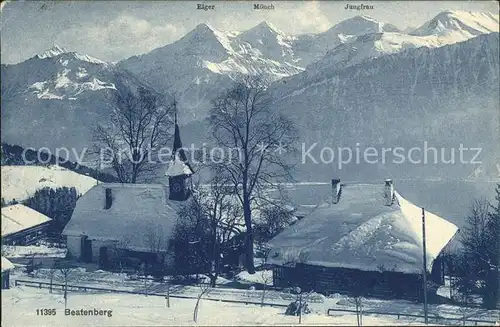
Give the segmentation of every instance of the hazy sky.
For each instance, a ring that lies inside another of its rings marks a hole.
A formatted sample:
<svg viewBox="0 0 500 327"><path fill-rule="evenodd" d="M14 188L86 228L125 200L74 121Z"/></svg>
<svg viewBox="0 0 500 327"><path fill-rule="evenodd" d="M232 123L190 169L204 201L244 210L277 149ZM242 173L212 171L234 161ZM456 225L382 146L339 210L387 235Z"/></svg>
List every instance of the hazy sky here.
<svg viewBox="0 0 500 327"><path fill-rule="evenodd" d="M362 3L373 5L375 9L359 11L344 9L347 4L358 5L362 2L328 1L282 1L270 2L260 1L256 3L273 3L276 10L258 11L253 9L253 2L249 1L178 2L142 1L61 1L53 2L31 1L2 2L1 21L1 63L14 63L25 60L51 47L55 43L72 51L79 51L107 61L114 61L126 58L132 55L144 53L177 40L200 23L206 23L223 30L245 30L263 21L267 21L286 33L295 34L325 31L342 20L357 15L368 15L380 21L391 23L401 29L418 26L444 10L453 9L472 11L486 11L498 13L498 1L421 1L415 2L375 1ZM196 10L196 3L215 4L215 11Z"/></svg>

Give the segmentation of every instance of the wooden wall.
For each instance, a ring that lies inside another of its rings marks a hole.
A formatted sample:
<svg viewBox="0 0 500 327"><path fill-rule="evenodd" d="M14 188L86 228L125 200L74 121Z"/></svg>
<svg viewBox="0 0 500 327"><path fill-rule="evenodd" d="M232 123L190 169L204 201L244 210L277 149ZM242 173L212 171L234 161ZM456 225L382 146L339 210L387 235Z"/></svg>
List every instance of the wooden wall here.
<svg viewBox="0 0 500 327"><path fill-rule="evenodd" d="M327 295L334 293L348 294L354 296L370 296L384 298L396 298L420 301L423 297L423 288L421 276L417 274L405 274L397 272L393 272L363 271L354 269L340 268L334 268L302 264L296 264L296 267L275 267L273 271L273 281L275 286L284 288L298 286L304 291L313 291ZM428 290L429 302L436 299L437 283L429 283L433 285Z"/></svg>
<svg viewBox="0 0 500 327"><path fill-rule="evenodd" d="M8 245L31 245L35 243L39 240L44 238L46 236L48 228L51 222L49 221L31 228L27 229L2 237L3 244Z"/></svg>

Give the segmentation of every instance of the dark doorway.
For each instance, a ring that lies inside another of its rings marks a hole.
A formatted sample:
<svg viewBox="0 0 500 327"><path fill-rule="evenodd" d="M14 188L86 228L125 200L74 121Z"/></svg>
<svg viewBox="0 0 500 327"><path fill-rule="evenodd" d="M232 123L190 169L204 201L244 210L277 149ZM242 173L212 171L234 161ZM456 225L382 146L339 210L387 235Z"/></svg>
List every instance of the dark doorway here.
<svg viewBox="0 0 500 327"><path fill-rule="evenodd" d="M1 284L2 284L1 288L4 289L9 289L10 285L9 280L10 271L7 270L7 271L2 272L1 277Z"/></svg>
<svg viewBox="0 0 500 327"><path fill-rule="evenodd" d="M108 268L108 258L107 247L100 247L99 254L99 267L100 269L104 269Z"/></svg>
<svg viewBox="0 0 500 327"><path fill-rule="evenodd" d="M92 262L92 245L91 240L89 240L87 236L84 236L82 239L82 250L81 257L82 261L87 262Z"/></svg>

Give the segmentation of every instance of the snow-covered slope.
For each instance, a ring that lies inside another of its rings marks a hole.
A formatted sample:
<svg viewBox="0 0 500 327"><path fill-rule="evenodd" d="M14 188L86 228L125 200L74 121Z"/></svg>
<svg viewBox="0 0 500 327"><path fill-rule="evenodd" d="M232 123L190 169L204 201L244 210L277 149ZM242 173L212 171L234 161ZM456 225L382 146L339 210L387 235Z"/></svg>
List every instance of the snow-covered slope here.
<svg viewBox="0 0 500 327"><path fill-rule="evenodd" d="M499 32L499 14L484 12L471 12L454 10L452 11L443 11L431 20L411 32L412 35L424 36L429 35L445 35L451 32L459 32L470 37L493 32Z"/></svg>
<svg viewBox="0 0 500 327"><path fill-rule="evenodd" d="M350 37L343 43L329 51L321 60L314 64L312 69L318 72L342 68L385 55L397 53L406 49L422 47L434 48L465 41L478 35L498 31L499 25L498 16L490 13L447 11L440 14L421 27L408 34L389 30L385 30L381 27L378 32L374 27L374 23L365 29L366 33L356 37ZM434 24L438 27L431 28Z"/></svg>
<svg viewBox="0 0 500 327"><path fill-rule="evenodd" d="M117 89L130 85L142 85L135 77L111 64L105 63L88 55L75 52L69 52L56 45L54 47L19 64L1 66L2 139L7 142L24 146L40 148L46 146L52 148L61 147L74 148L78 151L91 145L92 130L96 123L108 117L114 106L114 97Z"/></svg>
<svg viewBox="0 0 500 327"><path fill-rule="evenodd" d="M176 42L154 50L144 55L132 57L123 61L119 65L135 74L140 78L146 81L156 89L177 94L179 103L184 113L180 118L185 122L204 118L210 102L215 96L230 85L233 80L243 75L261 75L270 82L285 76L289 76L301 72L303 68L295 64L296 59L286 36L267 23L263 23L243 33L229 32L220 31L206 24L200 24L193 30Z"/></svg>
<svg viewBox="0 0 500 327"><path fill-rule="evenodd" d="M324 33L294 36L285 34L268 22L263 22L248 30L241 32L226 32L218 30L206 24L201 24L178 41L140 56L134 56L119 63L120 67L124 67L149 83L156 89L176 92L180 98L179 102L183 110L183 122L204 119L211 99L230 85L233 80L243 75L262 75L267 81L271 82L300 73L309 64L321 58L327 50L346 41L369 32L398 31L391 25L382 23L366 16L358 16L345 20Z"/></svg>
<svg viewBox="0 0 500 327"><path fill-rule="evenodd" d="M344 43L355 40L359 36L372 33L395 32L400 32L396 27L390 24L378 21L371 17L366 15L349 18L337 24L328 30L318 34L294 36L292 44L294 51L300 60L299 64L305 67L320 60L328 51Z"/></svg>
<svg viewBox="0 0 500 327"><path fill-rule="evenodd" d="M320 146L354 146L359 143L363 146L407 147L422 146L424 141L446 149L446 156L461 143L483 148L481 159L497 158L496 139L499 134L498 110L499 87L498 32L479 36L463 42L435 48L421 47L383 56L339 69L309 69L291 78L285 83L275 83L270 91L275 99L274 108L282 111L297 122L307 149L315 142L319 142L315 154L317 159ZM389 172L406 169L407 173L420 169L429 175L437 173L434 169L441 167L440 173L468 176L475 168L473 164L441 165L409 165L407 160L405 165L386 166ZM335 163L309 166L308 170L326 174L339 165ZM351 165L352 169L359 173L364 169L375 170L381 168L380 160L378 165Z"/></svg>
<svg viewBox="0 0 500 327"><path fill-rule="evenodd" d="M401 32L398 28L391 24L381 22L368 15L363 15L359 16L356 16L345 20L339 23L323 34L332 35L353 35L358 36L363 34L383 32Z"/></svg>
<svg viewBox="0 0 500 327"><path fill-rule="evenodd" d="M7 203L13 200L21 201L30 197L38 190L47 187L54 189L60 187L75 187L79 194L85 194L91 188L97 184L97 181L91 177L82 175L58 166L50 166L46 167L40 166L1 166L1 196Z"/></svg>
<svg viewBox="0 0 500 327"><path fill-rule="evenodd" d="M34 95L39 99L64 99L77 100L78 96L87 91L96 91L106 89L116 89L113 79L113 67L109 64L85 54L74 52L70 52L54 44L53 48L47 50L22 63L14 65L2 65L2 77L11 82L2 88L2 96L6 91L6 95L12 95L12 93L22 94L31 96Z"/></svg>
<svg viewBox="0 0 500 327"><path fill-rule="evenodd" d="M105 63L88 55L68 51L62 47L56 46L22 63L1 66L2 137L5 142L38 148L47 146L52 149L62 146L78 150L90 146L93 127L113 110L115 92L125 85L149 85L161 93L175 94L179 103L181 123L195 123L206 118L211 100L227 88L240 76L262 74L268 83L275 83L278 98L293 95L299 102L304 100L302 90L329 80L338 71L354 65L365 65L358 70L367 72L373 70L366 62L377 58L404 52L408 62L416 52L409 51L415 48L435 48L467 40L472 37L498 29L498 15L492 14L453 12L442 13L409 35L402 32L392 25L380 22L368 16L358 16L344 20L323 33L302 35L287 35L268 23L264 22L246 31L238 32L224 32L202 23L177 41L143 55L131 57L116 64ZM337 74L336 80L349 84L350 75ZM380 94L395 92L399 87L391 85L393 89L379 88ZM319 98L328 95L320 93Z"/></svg>

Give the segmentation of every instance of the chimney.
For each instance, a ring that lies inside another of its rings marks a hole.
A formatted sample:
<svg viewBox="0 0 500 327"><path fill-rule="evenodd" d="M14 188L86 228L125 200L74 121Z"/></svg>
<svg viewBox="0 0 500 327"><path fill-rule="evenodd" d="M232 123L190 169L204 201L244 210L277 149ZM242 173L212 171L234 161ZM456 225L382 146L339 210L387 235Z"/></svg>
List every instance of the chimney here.
<svg viewBox="0 0 500 327"><path fill-rule="evenodd" d="M385 205L390 206L393 204L394 194L394 190L393 183L391 179L386 179L385 182L385 188L384 193Z"/></svg>
<svg viewBox="0 0 500 327"><path fill-rule="evenodd" d="M104 209L110 209L112 205L112 189L110 188L106 188L105 191L105 205Z"/></svg>
<svg viewBox="0 0 500 327"><path fill-rule="evenodd" d="M332 182L332 203L335 204L339 202L341 191L340 179L332 179L331 184Z"/></svg>

